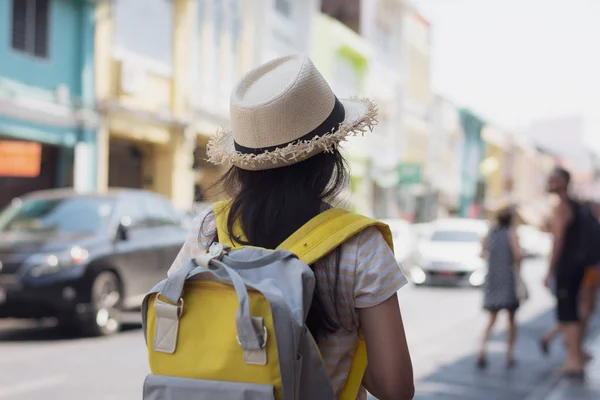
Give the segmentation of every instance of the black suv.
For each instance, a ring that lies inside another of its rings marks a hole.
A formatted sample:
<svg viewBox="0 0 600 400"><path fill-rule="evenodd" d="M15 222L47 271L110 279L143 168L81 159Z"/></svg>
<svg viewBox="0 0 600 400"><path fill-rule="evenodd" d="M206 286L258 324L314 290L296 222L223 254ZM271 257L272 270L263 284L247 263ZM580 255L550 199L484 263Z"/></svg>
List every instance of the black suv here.
<svg viewBox="0 0 600 400"><path fill-rule="evenodd" d="M61 189L38 192L16 199L0 215L0 318L35 318L56 317L62 325L76 328L84 333L92 335L108 335L120 329L122 311L139 309L145 292L166 276L167 271L185 240L186 234L180 215L166 198L153 193L140 190L116 189L103 194L84 195Z"/></svg>

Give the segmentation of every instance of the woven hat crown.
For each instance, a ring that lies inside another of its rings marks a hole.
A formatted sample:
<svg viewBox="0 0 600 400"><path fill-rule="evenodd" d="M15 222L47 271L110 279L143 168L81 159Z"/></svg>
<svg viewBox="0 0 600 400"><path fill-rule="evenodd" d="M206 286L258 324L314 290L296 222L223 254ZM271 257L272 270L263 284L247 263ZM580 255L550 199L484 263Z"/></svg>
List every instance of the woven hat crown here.
<svg viewBox="0 0 600 400"><path fill-rule="evenodd" d="M236 144L253 149L267 148L286 144L299 139L319 126L331 114L336 101L336 97L327 82L308 57L292 55L274 60L255 69L246 74L233 90L230 103L230 110L233 138Z"/></svg>

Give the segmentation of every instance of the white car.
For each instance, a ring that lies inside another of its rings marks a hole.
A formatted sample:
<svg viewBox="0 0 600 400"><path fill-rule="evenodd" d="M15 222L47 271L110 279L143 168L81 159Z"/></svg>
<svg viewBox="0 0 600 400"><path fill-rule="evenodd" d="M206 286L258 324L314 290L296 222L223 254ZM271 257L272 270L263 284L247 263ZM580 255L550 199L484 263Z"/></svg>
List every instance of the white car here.
<svg viewBox="0 0 600 400"><path fill-rule="evenodd" d="M431 228L426 236L419 242L416 254L409 270L409 276L413 282L418 285L427 283L457 285L466 284L476 287L483 285L486 273L486 262L480 257L481 251L481 242L488 230L488 225L485 221L470 219L445 219L435 221L431 224Z"/></svg>
<svg viewBox="0 0 600 400"><path fill-rule="evenodd" d="M412 255L416 247L417 241L417 236L412 226L408 221L400 219L391 219L389 220L381 221L389 226L392 233L394 245L395 255L396 259L400 265L405 266L409 259Z"/></svg>

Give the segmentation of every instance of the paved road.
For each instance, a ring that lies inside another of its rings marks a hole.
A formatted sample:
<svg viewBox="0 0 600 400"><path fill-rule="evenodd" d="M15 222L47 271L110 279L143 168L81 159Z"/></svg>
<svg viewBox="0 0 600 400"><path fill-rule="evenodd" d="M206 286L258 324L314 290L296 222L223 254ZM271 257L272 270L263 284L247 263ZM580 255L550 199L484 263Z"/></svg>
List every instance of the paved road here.
<svg viewBox="0 0 600 400"><path fill-rule="evenodd" d="M487 372L479 373L473 367L473 358L486 317L481 310L481 291L471 289L425 288L406 287L399 292L417 380L418 399L521 399L545 376L535 368L543 361L532 349L535 345L534 339L552 322L548 310L553 301L541 286L543 262L533 261L526 265L525 274L533 297L522 309L519 318L525 325L520 344L522 350L519 368L512 372L506 372L502 365L503 336L497 337L490 347L493 364ZM134 324L118 335L109 338L91 339L77 339L61 337L53 327L32 327L4 323L0 324L0 400L39 400L44 399L81 400L128 400L140 398L142 382L147 371L145 348L139 327ZM504 331L505 324L503 319L498 327L498 332ZM514 387L508 391L506 383L510 381ZM530 377L526 382L518 377ZM484 397L480 389L487 390Z"/></svg>

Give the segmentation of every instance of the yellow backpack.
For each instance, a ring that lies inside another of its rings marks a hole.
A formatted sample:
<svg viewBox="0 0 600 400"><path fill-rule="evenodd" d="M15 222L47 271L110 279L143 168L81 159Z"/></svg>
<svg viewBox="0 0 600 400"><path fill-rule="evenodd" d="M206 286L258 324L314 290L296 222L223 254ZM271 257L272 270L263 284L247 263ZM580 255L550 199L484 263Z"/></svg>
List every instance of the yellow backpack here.
<svg viewBox="0 0 600 400"><path fill-rule="evenodd" d="M283 400L294 399L327 400L335 398L318 349L304 323L315 287L315 277L309 266L323 258L350 238L368 227L377 226L393 251L391 233L387 225L360 215L336 208L323 212L299 229L274 251L250 247L237 248L229 237L243 237L239 224L229 233L226 227L229 203L217 203L215 207L219 244L214 244L206 255L196 258L153 288L144 299L142 314L151 371L144 384L144 400L173 399L272 399ZM365 340L360 339L355 350L350 373L339 399L356 400L367 364Z"/></svg>

